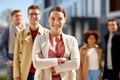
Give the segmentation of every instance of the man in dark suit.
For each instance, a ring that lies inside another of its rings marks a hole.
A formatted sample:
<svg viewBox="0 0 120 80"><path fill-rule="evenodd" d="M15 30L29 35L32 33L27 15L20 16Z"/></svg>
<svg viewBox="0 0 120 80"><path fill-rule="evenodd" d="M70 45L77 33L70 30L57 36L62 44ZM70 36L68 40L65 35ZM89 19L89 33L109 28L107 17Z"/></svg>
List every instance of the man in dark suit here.
<svg viewBox="0 0 120 80"><path fill-rule="evenodd" d="M104 67L103 80L105 79L110 80L120 80L120 33L118 33L117 29L118 31L118 24L116 20L114 19L109 19L108 22L108 35L107 33L104 37L106 46L105 53L105 63Z"/></svg>
<svg viewBox="0 0 120 80"><path fill-rule="evenodd" d="M1 35L0 40L0 55L5 63L7 64L7 80L13 80L13 62L14 48L15 43L16 35L17 32L22 30L26 27L23 25L23 21L22 12L19 10L13 10L11 13L11 18L12 22L9 26L9 28L4 29ZM5 47L5 52L3 51L4 49Z"/></svg>

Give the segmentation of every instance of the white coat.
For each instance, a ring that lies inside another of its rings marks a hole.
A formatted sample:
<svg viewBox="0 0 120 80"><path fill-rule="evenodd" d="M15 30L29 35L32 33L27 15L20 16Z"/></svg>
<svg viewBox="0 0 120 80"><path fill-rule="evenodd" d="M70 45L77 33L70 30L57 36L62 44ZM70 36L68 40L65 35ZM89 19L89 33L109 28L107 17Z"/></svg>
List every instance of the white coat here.
<svg viewBox="0 0 120 80"><path fill-rule="evenodd" d="M77 40L73 37L69 35L67 35L63 33L62 32L62 37L65 48L65 52L63 57L66 57L70 59L71 60L67 61L60 65L58 63L57 58L50 58L48 57L49 43L49 33L46 33L46 34L39 36L36 37L33 48L33 52L32 56L33 64L36 69L35 78L35 80L52 80L52 74L50 68L50 67L55 66L54 68L55 68L56 73L59 73L61 77L61 80L76 80L76 71L79 67L80 59L79 53ZM37 52L39 49L42 53L42 56L45 58L39 58Z"/></svg>

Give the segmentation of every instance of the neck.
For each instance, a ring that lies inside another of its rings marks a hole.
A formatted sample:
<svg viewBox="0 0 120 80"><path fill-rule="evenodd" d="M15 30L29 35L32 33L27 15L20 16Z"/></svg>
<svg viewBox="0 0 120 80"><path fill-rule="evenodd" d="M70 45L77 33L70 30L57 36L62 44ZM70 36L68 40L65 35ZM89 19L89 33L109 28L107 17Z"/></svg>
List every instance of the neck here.
<svg viewBox="0 0 120 80"><path fill-rule="evenodd" d="M62 31L58 32L50 31L50 35L53 36L60 36L62 33Z"/></svg>
<svg viewBox="0 0 120 80"><path fill-rule="evenodd" d="M87 44L88 48L94 48L96 46L93 44L88 44L88 46Z"/></svg>
<svg viewBox="0 0 120 80"><path fill-rule="evenodd" d="M30 24L30 28L33 30L37 30L39 26L38 24L36 25L34 25Z"/></svg>
<svg viewBox="0 0 120 80"><path fill-rule="evenodd" d="M114 33L110 33L111 36L115 34Z"/></svg>
<svg viewBox="0 0 120 80"><path fill-rule="evenodd" d="M15 24L15 26L21 29L23 27L22 24Z"/></svg>

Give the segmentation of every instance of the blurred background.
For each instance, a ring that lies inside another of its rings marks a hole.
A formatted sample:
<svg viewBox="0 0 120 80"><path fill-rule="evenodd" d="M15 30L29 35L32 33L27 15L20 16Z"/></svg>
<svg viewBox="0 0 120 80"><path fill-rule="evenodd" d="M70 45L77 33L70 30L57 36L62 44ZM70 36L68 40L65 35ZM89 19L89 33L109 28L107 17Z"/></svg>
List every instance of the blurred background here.
<svg viewBox="0 0 120 80"><path fill-rule="evenodd" d="M39 5L40 8L42 12L42 17L40 21L41 25L42 25L47 28L49 28L48 21L48 13L51 8L55 6L60 6L65 9L65 10L67 14L67 21L65 25L64 26L63 32L74 36L76 37L78 41L79 47L82 45L83 41L82 42L83 33L88 30L96 30L100 32L101 36L101 43L103 37L107 32L107 20L110 18L116 18L119 23L120 21L120 0L18 0L20 1L14 0L5 0L1 2L0 9L0 32L9 25L11 21L10 18L10 12L15 9L19 9L23 12L24 22L27 26L28 22L27 15L27 9L31 4L35 4ZM0 75L6 75L6 68L5 70L6 65L2 60L0 57ZM104 45L100 46L103 48L104 48ZM2 80L2 78L0 79L1 80ZM5 80L4 78L3 80Z"/></svg>

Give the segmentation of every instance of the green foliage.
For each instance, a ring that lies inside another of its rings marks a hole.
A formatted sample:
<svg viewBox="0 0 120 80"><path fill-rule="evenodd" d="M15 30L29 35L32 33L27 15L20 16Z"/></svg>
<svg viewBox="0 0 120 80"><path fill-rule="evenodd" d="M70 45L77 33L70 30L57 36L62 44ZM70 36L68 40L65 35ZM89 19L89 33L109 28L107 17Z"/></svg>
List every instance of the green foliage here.
<svg viewBox="0 0 120 80"><path fill-rule="evenodd" d="M7 80L7 77L4 75L0 75L0 80Z"/></svg>

